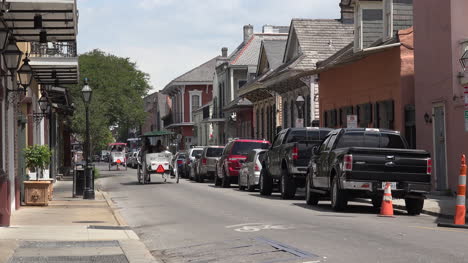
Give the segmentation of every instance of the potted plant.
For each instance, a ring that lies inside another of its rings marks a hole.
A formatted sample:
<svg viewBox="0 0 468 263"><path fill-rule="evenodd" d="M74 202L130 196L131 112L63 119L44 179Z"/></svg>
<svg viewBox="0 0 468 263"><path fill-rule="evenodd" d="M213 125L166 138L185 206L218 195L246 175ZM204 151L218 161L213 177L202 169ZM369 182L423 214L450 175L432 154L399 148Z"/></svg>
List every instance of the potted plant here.
<svg viewBox="0 0 468 263"><path fill-rule="evenodd" d="M39 180L39 171L42 178L43 176L43 170L49 165L51 158L51 151L47 145L34 145L28 147L24 150L26 166L29 170L34 170L36 173L36 181L24 181L25 195L25 201L26 205L48 205L48 202L51 197L51 182L49 181Z"/></svg>

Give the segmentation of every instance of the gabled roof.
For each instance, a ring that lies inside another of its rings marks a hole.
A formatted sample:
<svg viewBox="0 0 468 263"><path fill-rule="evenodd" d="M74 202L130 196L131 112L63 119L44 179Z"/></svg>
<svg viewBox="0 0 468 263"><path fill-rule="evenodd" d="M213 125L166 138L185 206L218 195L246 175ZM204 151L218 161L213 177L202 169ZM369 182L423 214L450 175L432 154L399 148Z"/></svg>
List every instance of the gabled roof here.
<svg viewBox="0 0 468 263"><path fill-rule="evenodd" d="M162 91L163 95L169 93L175 86L188 85L205 85L212 84L215 71L216 64L219 57L216 57L202 64L191 70L176 78L169 83L165 87Z"/></svg>
<svg viewBox="0 0 468 263"><path fill-rule="evenodd" d="M243 42L229 57L229 64L237 66L257 66L262 40L280 40L285 38L288 34L280 33L255 33L247 42Z"/></svg>
<svg viewBox="0 0 468 263"><path fill-rule="evenodd" d="M285 39L269 40L264 40L263 43L263 47L265 51L269 65L271 70L273 70L277 68L282 64L282 60L286 45L286 37Z"/></svg>
<svg viewBox="0 0 468 263"><path fill-rule="evenodd" d="M344 24L340 21L335 19L293 19L291 22L291 26L290 33L293 29L296 34L290 34L290 38L294 35L296 36L300 49L300 55L291 66L298 70L314 68L317 62L326 59L350 43L355 38L353 33L354 27L352 24ZM288 39L288 49L293 48L289 44L292 39ZM286 49L285 53L289 51Z"/></svg>

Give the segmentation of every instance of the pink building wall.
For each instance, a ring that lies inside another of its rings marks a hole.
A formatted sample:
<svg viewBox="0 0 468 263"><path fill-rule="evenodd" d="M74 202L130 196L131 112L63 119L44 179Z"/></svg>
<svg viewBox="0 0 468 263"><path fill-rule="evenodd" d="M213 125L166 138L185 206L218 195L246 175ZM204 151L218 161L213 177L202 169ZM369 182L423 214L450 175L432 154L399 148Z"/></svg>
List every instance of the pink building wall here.
<svg viewBox="0 0 468 263"><path fill-rule="evenodd" d="M434 151L434 122L428 124L424 119L425 112L432 116L434 105L439 104L445 107L444 115L445 117L447 169L446 174L434 174L434 184L437 177L446 176L448 185L446 187L452 191L456 190L460 163L460 157L462 153L468 154L468 132L464 132L464 122L463 113L464 109L462 93L463 86L459 83L458 73L462 70L458 60L462 54L460 40L468 38L468 18L465 14L468 10L468 0L449 0L445 1L435 0L414 0L414 9L415 51L415 91L417 138L417 147L430 151L433 159L437 158Z"/></svg>

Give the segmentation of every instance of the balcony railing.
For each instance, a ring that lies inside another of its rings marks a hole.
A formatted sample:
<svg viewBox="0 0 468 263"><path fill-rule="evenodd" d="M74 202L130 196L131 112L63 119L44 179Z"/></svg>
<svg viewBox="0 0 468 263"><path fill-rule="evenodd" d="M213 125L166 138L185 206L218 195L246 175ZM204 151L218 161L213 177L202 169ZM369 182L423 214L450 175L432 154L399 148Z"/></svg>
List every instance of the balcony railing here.
<svg viewBox="0 0 468 263"><path fill-rule="evenodd" d="M32 42L31 45L31 57L77 57L77 51L76 42L50 42L46 43Z"/></svg>

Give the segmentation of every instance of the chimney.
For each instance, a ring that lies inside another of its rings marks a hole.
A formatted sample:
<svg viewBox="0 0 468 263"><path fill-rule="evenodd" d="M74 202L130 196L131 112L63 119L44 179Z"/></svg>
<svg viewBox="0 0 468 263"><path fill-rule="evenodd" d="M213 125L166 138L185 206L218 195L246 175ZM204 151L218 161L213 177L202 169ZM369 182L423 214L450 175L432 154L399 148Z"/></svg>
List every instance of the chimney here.
<svg viewBox="0 0 468 263"><path fill-rule="evenodd" d="M245 25L243 28L244 42L246 42L250 39L253 34L253 26L249 24L250 25Z"/></svg>
<svg viewBox="0 0 468 263"><path fill-rule="evenodd" d="M266 34L276 33L274 31L274 27L271 25L264 25L263 28L262 32Z"/></svg>
<svg viewBox="0 0 468 263"><path fill-rule="evenodd" d="M352 5L352 0L341 0L340 4L339 4L341 11L341 19L340 19L343 24L354 24L354 8Z"/></svg>
<svg viewBox="0 0 468 263"><path fill-rule="evenodd" d="M223 47L221 50L222 54L222 57L227 57L228 52L228 48L227 47Z"/></svg>

